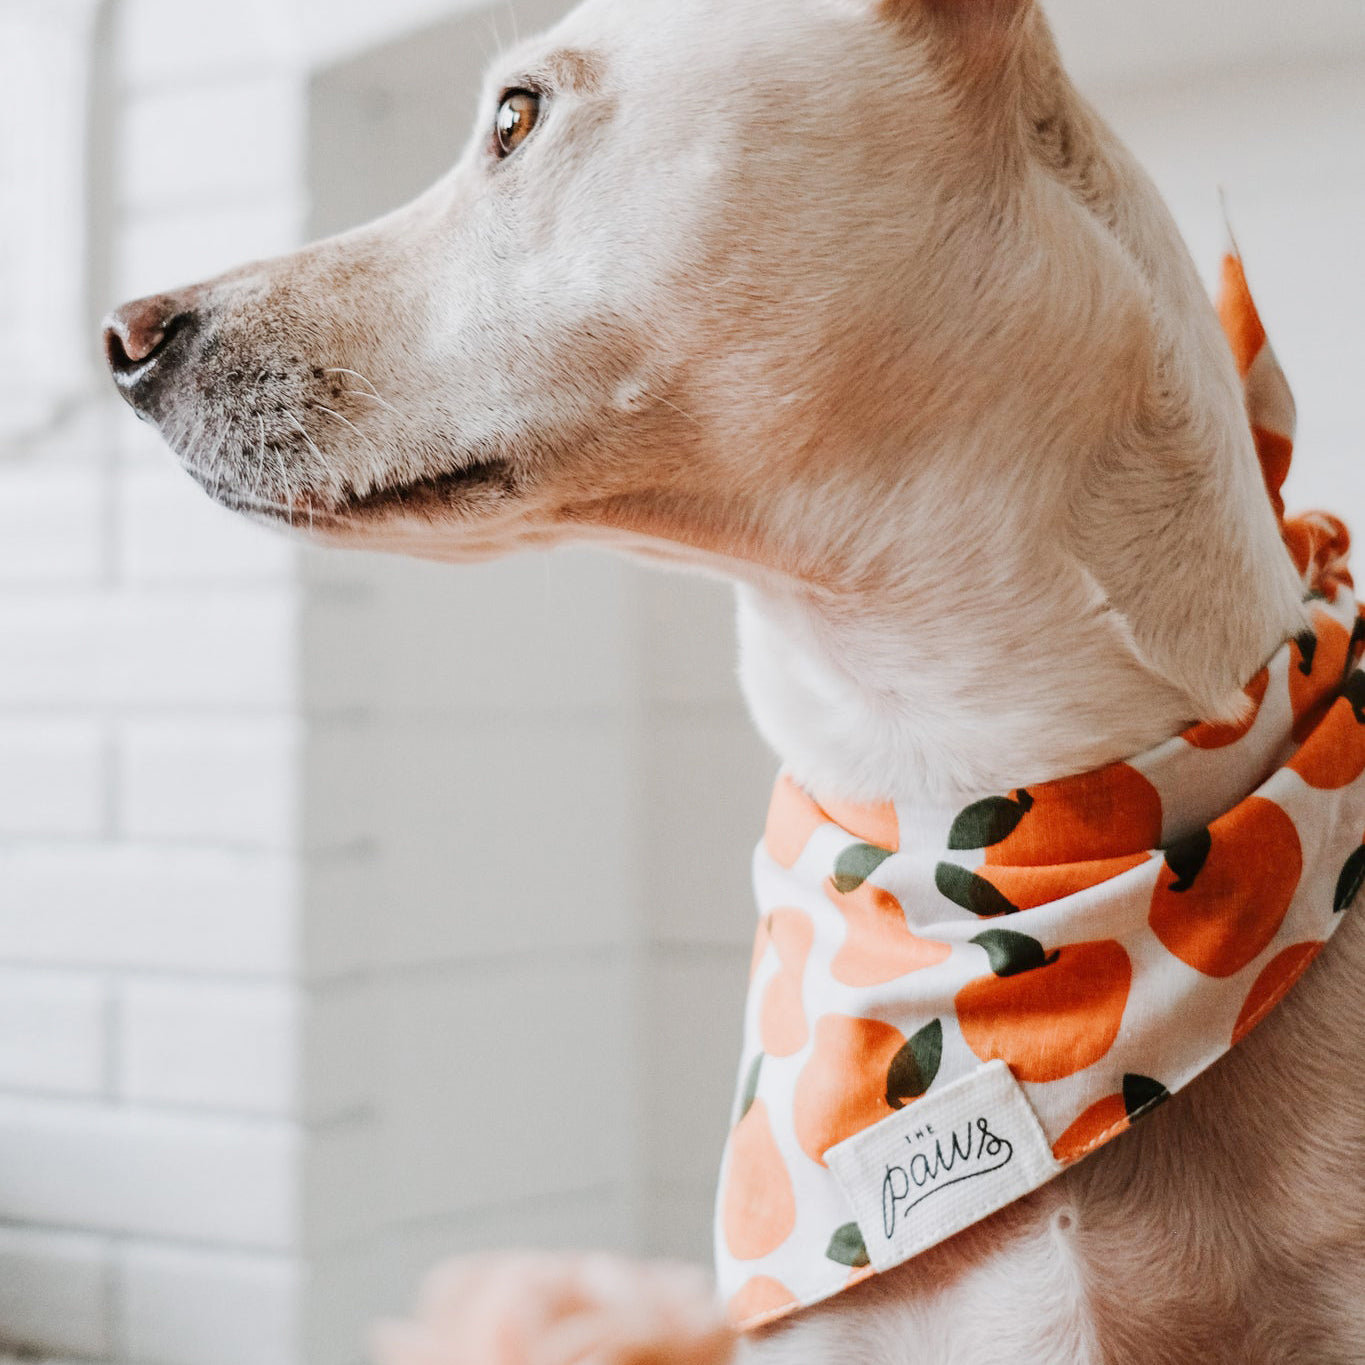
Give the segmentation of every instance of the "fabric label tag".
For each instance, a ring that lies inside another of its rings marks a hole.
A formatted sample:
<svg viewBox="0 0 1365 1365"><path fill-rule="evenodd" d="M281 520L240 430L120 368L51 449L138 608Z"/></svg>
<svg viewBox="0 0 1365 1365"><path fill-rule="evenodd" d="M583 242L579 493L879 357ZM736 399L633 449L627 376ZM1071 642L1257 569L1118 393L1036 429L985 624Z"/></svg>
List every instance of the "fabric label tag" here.
<svg viewBox="0 0 1365 1365"><path fill-rule="evenodd" d="M1049 1181L1061 1171L1026 1096L1005 1063L995 1060L942 1090L913 1101L903 1110L827 1151L824 1159L852 1204L873 1267L880 1272L898 1265L986 1217Z"/></svg>

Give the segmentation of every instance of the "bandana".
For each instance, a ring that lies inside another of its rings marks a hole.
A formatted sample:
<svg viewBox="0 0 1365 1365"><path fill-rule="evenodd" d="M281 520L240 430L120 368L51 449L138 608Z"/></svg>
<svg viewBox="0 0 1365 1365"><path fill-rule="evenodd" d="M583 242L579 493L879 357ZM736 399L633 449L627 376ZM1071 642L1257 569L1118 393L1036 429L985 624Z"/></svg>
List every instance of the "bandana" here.
<svg viewBox="0 0 1365 1365"><path fill-rule="evenodd" d="M1309 595L1311 627L1286 644L1246 688L1247 714L1238 724L1202 724L1126 763L946 809L818 803L785 775L779 780L754 872L760 913L735 1123L726 1148L717 1213L718 1276L736 1326L754 1329L902 1263L1025 1195L1126 1130L1235 1046L1284 996L1320 952L1365 881L1365 633L1345 566L1348 535L1337 519L1318 513L1285 521L1280 493L1293 450L1294 402L1251 299L1239 259L1226 260L1220 312L1238 362L1269 493Z"/></svg>

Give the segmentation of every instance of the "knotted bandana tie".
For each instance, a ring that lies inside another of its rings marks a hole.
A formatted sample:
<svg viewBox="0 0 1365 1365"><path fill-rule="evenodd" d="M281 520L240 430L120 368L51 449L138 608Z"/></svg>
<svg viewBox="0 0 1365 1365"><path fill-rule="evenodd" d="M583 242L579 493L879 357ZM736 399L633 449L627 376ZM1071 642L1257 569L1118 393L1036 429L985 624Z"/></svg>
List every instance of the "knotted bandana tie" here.
<svg viewBox="0 0 1365 1365"><path fill-rule="evenodd" d="M1240 724L1199 726L1124 764L947 809L820 805L788 778L780 779L754 870L760 913L735 1124L727 1147L717 1214L717 1268L734 1323L746 1329L766 1324L909 1259L1033 1190L1124 1131L1232 1048L1279 1002L1322 949L1365 881L1365 673L1357 670L1365 639L1344 562L1349 538L1338 520L1318 513L1284 522L1285 542L1311 594L1311 625L1247 684L1248 714ZM1226 261L1220 312L1245 382L1250 418L1276 513L1292 450L1294 403L1251 300L1239 260Z"/></svg>

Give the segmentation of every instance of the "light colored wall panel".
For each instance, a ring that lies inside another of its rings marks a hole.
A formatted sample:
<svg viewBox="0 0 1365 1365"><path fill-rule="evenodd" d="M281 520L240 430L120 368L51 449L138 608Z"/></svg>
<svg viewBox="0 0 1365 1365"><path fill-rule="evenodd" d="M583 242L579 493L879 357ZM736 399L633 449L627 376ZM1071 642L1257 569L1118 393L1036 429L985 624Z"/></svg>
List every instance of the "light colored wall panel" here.
<svg viewBox="0 0 1365 1365"><path fill-rule="evenodd" d="M1365 419L1365 385L1361 385L1362 340L1358 321L1365 309L1365 284L1358 230L1365 206L1365 52L1352 55L1347 49L1316 62L1293 61L1191 83L1170 83L1104 102L1107 115L1155 177L1212 288L1227 236L1217 192L1223 187L1257 301L1299 402L1300 438L1287 501L1294 506L1325 506L1359 525L1365 506L1365 463L1359 454Z"/></svg>
<svg viewBox="0 0 1365 1365"><path fill-rule="evenodd" d="M108 1241L96 1237L10 1228L0 1230L0 1349L12 1348L25 1354L59 1352L86 1359L103 1356L113 1346L109 1308L110 1286Z"/></svg>
<svg viewBox="0 0 1365 1365"><path fill-rule="evenodd" d="M371 833L376 842L382 883L377 908L383 965L412 966L618 945L631 940L636 913L637 863L630 751L615 718L495 718L467 725L447 716L407 725L383 725L377 729Z"/></svg>
<svg viewBox="0 0 1365 1365"><path fill-rule="evenodd" d="M74 1101L0 1098L0 1221L268 1250L291 1249L296 1238L294 1164L299 1141L291 1126L103 1107Z"/></svg>
<svg viewBox="0 0 1365 1365"><path fill-rule="evenodd" d="M148 1246L132 1246L121 1249L116 1262L116 1297L119 1343L124 1358L151 1365L295 1365L299 1359L299 1269L290 1259Z"/></svg>
<svg viewBox="0 0 1365 1365"><path fill-rule="evenodd" d="M1144 0L1138 5L1109 0L1043 0L1071 70L1099 98L1120 88L1146 84L1171 76L1187 79L1197 90L1211 73L1230 68L1248 70L1280 67L1295 61L1332 61L1345 51L1365 52L1365 11L1356 0L1301 0L1291 7L1274 0Z"/></svg>
<svg viewBox="0 0 1365 1365"><path fill-rule="evenodd" d="M637 1023L629 962L621 954L560 954L546 958L481 966L463 973L407 974L389 983L381 1020L389 1038L379 1103L385 1217L394 1222L411 1222L513 1203L531 1208L526 1218L497 1229L498 1241L534 1245L538 1242L534 1201L621 1184L631 1173L638 1092Z"/></svg>
<svg viewBox="0 0 1365 1365"><path fill-rule="evenodd" d="M202 848L165 849L119 844L39 844L0 847L0 960L18 964L174 971L190 974L282 974L297 970L295 922L296 869L289 858Z"/></svg>

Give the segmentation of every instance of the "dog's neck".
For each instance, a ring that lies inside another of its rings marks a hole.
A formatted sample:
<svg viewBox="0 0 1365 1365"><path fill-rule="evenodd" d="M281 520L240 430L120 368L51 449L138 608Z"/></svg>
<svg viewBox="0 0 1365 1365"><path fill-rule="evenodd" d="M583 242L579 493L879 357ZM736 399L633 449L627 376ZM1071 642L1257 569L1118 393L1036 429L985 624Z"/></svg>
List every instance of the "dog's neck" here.
<svg viewBox="0 0 1365 1365"><path fill-rule="evenodd" d="M1242 389L1218 321L1172 220L1142 171L1053 67L1055 52L1040 26L1035 86L1046 95L1028 120L1038 131L1031 221L1071 274L1075 287L1032 312L1025 293L1017 309L1035 336L977 343L988 386L954 399L962 424L913 429L906 448L868 468L912 469L937 439L928 486L894 488L874 475L844 491L842 545L863 536L879 547L841 589L770 583L740 588L742 682L757 723L799 781L820 795L853 800L946 800L1060 777L1134 755L1198 720L1234 718L1245 703L1241 688L1302 622L1302 589L1283 547L1253 447ZM834 513L829 498L807 498L823 525L806 524L816 543ZM1007 272L1013 242L996 242ZM1010 384L1020 367L1036 371Z"/></svg>
<svg viewBox="0 0 1365 1365"><path fill-rule="evenodd" d="M1190 721L1187 698L1138 662L1122 637L1122 627L1063 565L1038 565L1027 617L1013 595L985 599L964 591L957 600L878 602L820 600L813 594L740 589L741 678L755 722L800 783L820 795L851 800L945 801L1013 788L1097 766L1147 747ZM1058 581L1045 583L1047 568L1057 569Z"/></svg>
<svg viewBox="0 0 1365 1365"><path fill-rule="evenodd" d="M743 584L739 591L742 686L758 726L799 782L818 795L850 800L948 801L1050 780L1135 755L1199 720L1235 718L1247 703L1241 689L1301 623L1300 590L1274 527L1264 489L1226 470L1209 483L1228 500L1220 515L1185 529L1150 506L1129 506L1124 479L1083 514L1094 533L1083 539L987 485L942 528L938 553L925 555L923 526L904 518L905 561L856 585L833 587L793 581ZM1254 461L1238 439L1211 453L1246 473ZM893 515L869 489L869 522ZM1097 458L1101 468L1134 456L1127 446ZM1196 469L1207 454L1191 451L1174 464ZM1105 556L1142 555L1129 572ZM1164 473L1169 449L1144 453Z"/></svg>
<svg viewBox="0 0 1365 1365"><path fill-rule="evenodd" d="M818 795L851 800L946 801L1050 780L1132 756L1200 720L1235 718L1247 703L1241 689L1302 621L1299 586L1278 538L1264 488L1245 477L1255 473L1246 435L1230 427L1226 444L1171 457L1167 432L1159 449L1135 454L1125 441L1095 458L1100 467L1147 458L1160 473L1226 463L1195 501L1224 497L1225 504L1163 516L1158 508L1129 501L1133 481L1119 479L1080 514L1091 533L1082 538L988 484L956 512L933 554L924 553L924 527L904 518L905 561L859 584L840 588L798 582L746 584L739 589L742 684L756 723L799 781ZM870 489L868 523L895 518Z"/></svg>
<svg viewBox="0 0 1365 1365"><path fill-rule="evenodd" d="M900 594L838 596L796 588L785 591L745 586L740 589L741 680L757 725L799 781L815 793L850 800L951 801L1067 776L1139 753L1205 716L1189 694L1141 660L1124 617L1110 608L1092 577L1055 546L1032 545L990 577L971 579L970 560L964 560L961 579L906 586ZM1269 653L1249 638L1246 647L1200 661L1228 679L1229 711L1237 706L1233 696ZM1263 624L1255 636L1263 641L1293 633L1281 606L1247 591L1246 613Z"/></svg>

